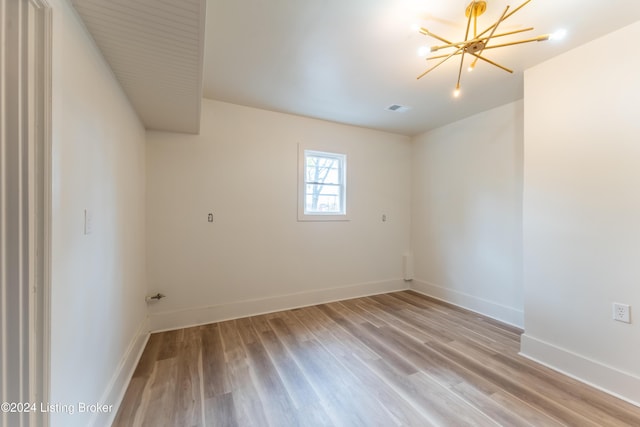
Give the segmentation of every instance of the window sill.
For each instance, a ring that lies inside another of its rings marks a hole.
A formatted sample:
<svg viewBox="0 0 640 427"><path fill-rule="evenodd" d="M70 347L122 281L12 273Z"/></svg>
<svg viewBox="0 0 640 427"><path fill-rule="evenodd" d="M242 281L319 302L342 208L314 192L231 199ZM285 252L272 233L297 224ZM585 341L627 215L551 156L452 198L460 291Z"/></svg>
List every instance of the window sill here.
<svg viewBox="0 0 640 427"><path fill-rule="evenodd" d="M350 217L347 215L314 215L298 214L298 222L331 222L340 221L344 222L346 221L350 221Z"/></svg>

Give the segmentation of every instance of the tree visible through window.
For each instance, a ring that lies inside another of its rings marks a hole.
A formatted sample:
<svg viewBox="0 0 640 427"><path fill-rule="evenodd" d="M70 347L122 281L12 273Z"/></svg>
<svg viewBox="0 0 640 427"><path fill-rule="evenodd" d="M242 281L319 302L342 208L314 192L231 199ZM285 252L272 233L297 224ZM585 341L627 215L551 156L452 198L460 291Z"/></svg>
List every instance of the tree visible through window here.
<svg viewBox="0 0 640 427"><path fill-rule="evenodd" d="M304 150L304 184L305 188L304 197L304 211L305 215L344 215L346 211L345 206L345 182L346 156L341 154Z"/></svg>

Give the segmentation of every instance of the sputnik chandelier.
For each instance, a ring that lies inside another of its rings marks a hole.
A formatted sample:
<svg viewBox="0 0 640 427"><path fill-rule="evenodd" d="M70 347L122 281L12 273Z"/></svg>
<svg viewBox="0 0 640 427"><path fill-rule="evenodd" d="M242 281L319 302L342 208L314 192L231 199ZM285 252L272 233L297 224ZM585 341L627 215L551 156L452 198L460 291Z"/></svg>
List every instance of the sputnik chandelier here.
<svg viewBox="0 0 640 427"><path fill-rule="evenodd" d="M479 59L512 74L512 70L493 61L484 56L485 50L493 49L531 42L547 40L552 36L548 34L501 44L489 44L493 39L533 30L533 27L500 33L496 33L498 26L521 9L532 0L527 0L509 13L510 6L506 6L505 10L497 21L482 31L478 33L477 18L485 12L487 7L487 1L473 0L466 9L465 14L468 19L464 41L460 42L452 42L431 32L423 27L419 29L420 33L441 41L445 44L430 47L431 52L450 50L448 54L436 55L427 57L427 61L441 60L416 78L419 79L458 54L461 56L456 87L454 91L454 96L460 96L460 84L465 55L469 55L474 58L468 68L469 72L473 70ZM470 39L470 31L473 23L473 37Z"/></svg>

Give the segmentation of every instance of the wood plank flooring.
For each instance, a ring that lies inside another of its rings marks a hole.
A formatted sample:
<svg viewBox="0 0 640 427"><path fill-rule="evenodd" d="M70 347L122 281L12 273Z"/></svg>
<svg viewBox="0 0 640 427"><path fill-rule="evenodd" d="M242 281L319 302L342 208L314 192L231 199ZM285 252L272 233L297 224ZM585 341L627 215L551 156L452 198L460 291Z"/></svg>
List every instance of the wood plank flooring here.
<svg viewBox="0 0 640 427"><path fill-rule="evenodd" d="M151 335L116 418L114 426L275 426L470 426L640 426L640 409L518 356L521 331L471 312L439 302L410 291L399 292L326 304Z"/></svg>

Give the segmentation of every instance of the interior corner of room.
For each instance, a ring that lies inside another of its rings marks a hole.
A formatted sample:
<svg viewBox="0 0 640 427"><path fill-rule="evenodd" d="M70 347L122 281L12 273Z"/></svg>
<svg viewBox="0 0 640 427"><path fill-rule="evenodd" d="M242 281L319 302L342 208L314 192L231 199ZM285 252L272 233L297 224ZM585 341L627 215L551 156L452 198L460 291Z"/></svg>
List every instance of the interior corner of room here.
<svg viewBox="0 0 640 427"><path fill-rule="evenodd" d="M138 90L149 104L162 101L161 94L149 93L140 81L120 79L90 31L91 23L90 1L46 0L52 11L51 142L50 402L100 402L117 408L151 333L323 303L409 289L523 329L521 355L640 406L640 344L637 320L626 323L612 321L613 302L640 308L640 199L638 191L640 148L638 56L629 51L629 41L640 37L638 20L524 70L523 96L417 133L404 133L304 116L198 96L198 103L176 98L180 108L193 114L180 124L169 109L160 112L151 127L129 93ZM298 221L299 143L320 147L338 147L348 153L347 221ZM116 413L73 413L50 412L50 426L110 425ZM189 1L194 14L207 2ZM161 292L165 298L145 298Z"/></svg>

